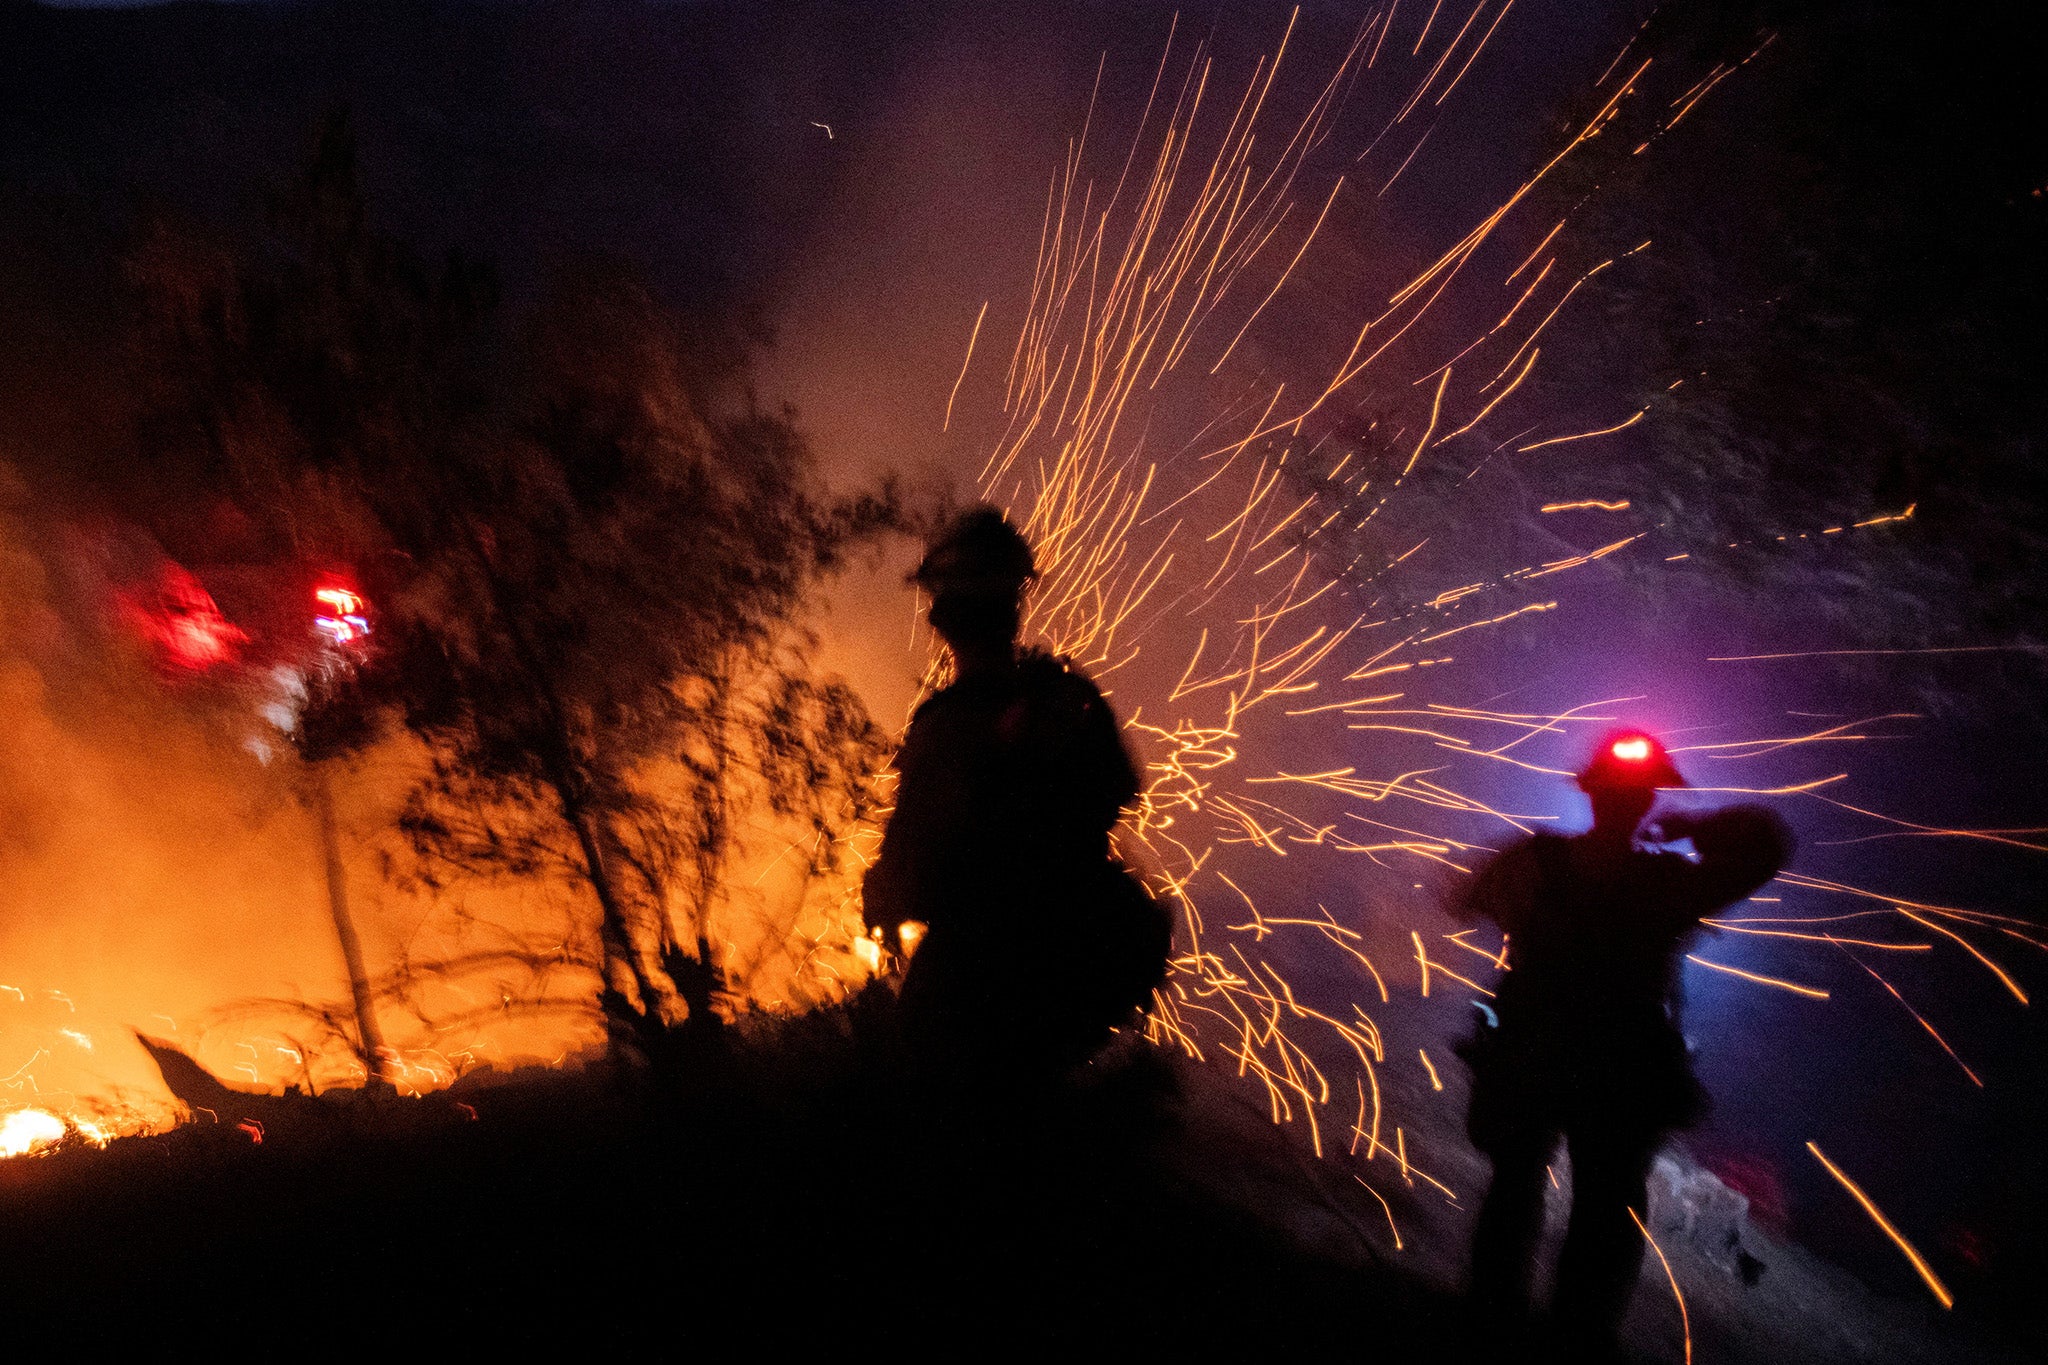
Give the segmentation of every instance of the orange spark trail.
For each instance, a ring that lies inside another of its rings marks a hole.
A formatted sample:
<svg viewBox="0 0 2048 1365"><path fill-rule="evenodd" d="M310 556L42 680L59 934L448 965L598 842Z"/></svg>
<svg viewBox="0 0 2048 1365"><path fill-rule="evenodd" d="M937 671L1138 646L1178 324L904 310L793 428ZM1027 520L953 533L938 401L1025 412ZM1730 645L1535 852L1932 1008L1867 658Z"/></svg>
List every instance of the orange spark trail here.
<svg viewBox="0 0 2048 1365"><path fill-rule="evenodd" d="M1382 1195L1361 1177L1354 1174L1354 1178L1360 1186L1373 1196L1384 1212L1394 1241L1394 1249L1398 1252L1403 1250L1403 1244L1396 1226L1391 1207Z"/></svg>
<svg viewBox="0 0 2048 1365"><path fill-rule="evenodd" d="M1825 1001L1831 997L1826 991L1779 979L1753 973L1704 959L1692 954L1686 954L1687 960L1709 969L1744 979L1755 983L1774 987L1805 997Z"/></svg>
<svg viewBox="0 0 2048 1365"><path fill-rule="evenodd" d="M1799 933L1790 931L1766 930L1743 927L1740 922L1708 919L1701 922L1709 927L1724 932L1753 935L1784 939L1826 942L1893 951L1931 951L1934 945L1923 943L1901 943L1851 939L1843 939L1833 935Z"/></svg>
<svg viewBox="0 0 2048 1365"><path fill-rule="evenodd" d="M1655 1253L1666 1274L1680 1313L1684 1345L1684 1361L1689 1365L1692 1359L1692 1343L1687 1306L1669 1261L1635 1209L1631 1207L1629 1213L1639 1231Z"/></svg>
<svg viewBox="0 0 2048 1365"><path fill-rule="evenodd" d="M1807 1148L1823 1166L1852 1196L1878 1226L1903 1252L1943 1308L1950 1309L1954 1304L1953 1297L1923 1257L1881 1211L1865 1192L1845 1173L1824 1155L1814 1142L1808 1141Z"/></svg>
<svg viewBox="0 0 2048 1365"><path fill-rule="evenodd" d="M949 430L953 409L960 388L969 369L976 341L988 308L988 301L984 300L972 329L961 368L949 396L942 425L942 432Z"/></svg>
<svg viewBox="0 0 2048 1365"><path fill-rule="evenodd" d="M1842 948L1844 953L1883 987L1921 1026L1959 1067L1973 1084L1981 1089L1984 1085L1983 1081L1961 1058L1938 1030L1905 1000L1903 996L1891 983L1869 966L1854 957L1843 944L1851 941L1836 940L1837 946Z"/></svg>
<svg viewBox="0 0 2048 1365"><path fill-rule="evenodd" d="M2004 970L1974 946L1954 932L1901 906L1898 910L1907 918L1949 938L1959 944L1971 955L1993 972L2020 1004L2025 1005L2030 1003L2028 995Z"/></svg>
<svg viewBox="0 0 2048 1365"><path fill-rule="evenodd" d="M1539 511L1546 514L1565 511L1582 510L1624 511L1629 509L1630 503L1627 499L1615 500L1587 499L1576 501L1549 503L1540 507Z"/></svg>
<svg viewBox="0 0 2048 1365"><path fill-rule="evenodd" d="M1552 446L1614 434L1633 426L1649 412L1646 408L1638 411L1623 421L1608 427L1569 435L1550 438L1517 448L1519 453L1526 453Z"/></svg>
<svg viewBox="0 0 2048 1365"><path fill-rule="evenodd" d="M1708 662L1723 662L1776 660L1850 656L1901 656L1991 653L2042 653L2045 647L2032 645L2007 645L2003 646L1967 646L1931 648L1873 649L1849 649L1802 651L1733 656L1709 656ZM1864 526L1875 523L1857 523Z"/></svg>

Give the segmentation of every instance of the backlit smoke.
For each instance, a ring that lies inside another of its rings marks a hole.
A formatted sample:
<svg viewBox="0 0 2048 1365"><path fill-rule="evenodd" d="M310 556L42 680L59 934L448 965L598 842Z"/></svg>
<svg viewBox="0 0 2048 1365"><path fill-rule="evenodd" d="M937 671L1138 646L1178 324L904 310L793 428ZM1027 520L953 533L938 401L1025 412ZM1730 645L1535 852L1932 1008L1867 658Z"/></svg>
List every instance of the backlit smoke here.
<svg viewBox="0 0 2048 1365"><path fill-rule="evenodd" d="M300 619L282 643L234 627L197 575L147 547L32 526L18 502L0 523L0 913L0 1097L10 1155L73 1133L90 1140L170 1123L180 1116L134 1034L180 1046L232 1085L317 1091L364 1080L314 805L292 739L309 671L349 666L346 655L374 633L373 610L355 590L328 582L291 601ZM395 816L427 759L414 741L389 737L354 757L323 762L336 811L341 872L358 924L392 1078L402 1091L430 1090L480 1068L567 1064L601 1050L594 931L580 888L537 877L515 884L468 881L438 894L416 880ZM737 998L746 1006L783 1012L833 999L864 976L850 887L814 883L773 826L737 864L718 927Z"/></svg>

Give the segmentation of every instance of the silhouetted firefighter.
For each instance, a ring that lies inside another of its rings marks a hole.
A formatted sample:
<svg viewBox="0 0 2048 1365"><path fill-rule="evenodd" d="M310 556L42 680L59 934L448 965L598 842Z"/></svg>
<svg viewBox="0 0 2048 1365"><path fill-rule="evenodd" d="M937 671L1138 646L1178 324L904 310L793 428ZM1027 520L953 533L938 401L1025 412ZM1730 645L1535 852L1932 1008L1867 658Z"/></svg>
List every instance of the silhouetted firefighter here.
<svg viewBox="0 0 2048 1365"><path fill-rule="evenodd" d="M951 650L955 678L918 708L896 762L901 784L880 854L865 883L866 918L898 947L906 921L927 926L906 974L901 1000L907 1040L925 1062L998 1077L1044 1076L1087 1058L1164 977L1170 930L1167 914L1110 855L1109 832L1139 787L1112 708L1093 684L1064 660L1017 647L1024 587L1037 576L1031 548L996 508L983 506L963 514L928 552L912 577L931 596L930 623Z"/></svg>
<svg viewBox="0 0 2048 1365"><path fill-rule="evenodd" d="M1556 1277L1553 1314L1565 1345L1589 1357L1611 1350L1646 1248L1630 1210L1645 1212L1647 1172L1664 1137L1703 1118L1707 1099L1691 1070L1673 999L1681 946L1703 917L1759 888L1780 870L1793 848L1789 831L1773 813L1752 806L1666 816L1648 831L1661 843L1690 838L1699 858L1639 847L1637 834L1661 789L1685 785L1662 745L1647 734L1624 732L1608 736L1576 781L1592 802L1593 827L1577 837L1539 834L1505 850L1481 871L1465 909L1496 922L1507 936L1507 966L1496 999L1497 1026L1483 1027L1464 1051L1474 1076L1468 1126L1473 1143L1493 1159L1493 1181L1480 1213L1472 1254L1473 1293L1495 1327L1512 1327L1527 1313L1533 1255L1543 1222L1547 1171L1561 1135L1569 1145L1574 1206Z"/></svg>

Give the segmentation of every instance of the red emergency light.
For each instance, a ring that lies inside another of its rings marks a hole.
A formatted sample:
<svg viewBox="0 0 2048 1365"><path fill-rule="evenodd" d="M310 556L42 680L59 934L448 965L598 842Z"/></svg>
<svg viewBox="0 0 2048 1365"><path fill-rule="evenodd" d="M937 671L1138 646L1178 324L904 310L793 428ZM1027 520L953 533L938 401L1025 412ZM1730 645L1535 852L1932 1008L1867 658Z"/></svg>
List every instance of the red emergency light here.
<svg viewBox="0 0 2048 1365"><path fill-rule="evenodd" d="M166 561L157 571L153 582L116 594L117 610L130 629L155 648L158 665L175 674L197 674L234 662L249 637L245 631L228 620L198 578L180 565Z"/></svg>
<svg viewBox="0 0 2048 1365"><path fill-rule="evenodd" d="M1643 731L1625 730L1605 735L1595 750L1591 763L1576 776L1581 789L1591 791L1597 788L1639 788L1648 789L1682 787L1686 785L1663 747L1655 737Z"/></svg>
<svg viewBox="0 0 2048 1365"><path fill-rule="evenodd" d="M314 626L334 644L345 645L360 641L371 633L366 614L366 603L360 595L348 589L331 585L317 588L313 595L323 610L315 615Z"/></svg>

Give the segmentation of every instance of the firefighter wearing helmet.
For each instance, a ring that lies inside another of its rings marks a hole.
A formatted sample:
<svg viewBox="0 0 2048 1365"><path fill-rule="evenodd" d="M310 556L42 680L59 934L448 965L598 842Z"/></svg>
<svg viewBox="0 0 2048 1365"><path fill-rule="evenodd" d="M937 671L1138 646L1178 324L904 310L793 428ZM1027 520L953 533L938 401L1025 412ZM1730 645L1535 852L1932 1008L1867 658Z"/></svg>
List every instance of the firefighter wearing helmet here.
<svg viewBox="0 0 2048 1365"><path fill-rule="evenodd" d="M1506 936L1506 966L1488 1022L1463 1050L1473 1075L1468 1131L1493 1164L1493 1180L1478 1218L1472 1254L1473 1293L1495 1328L1516 1333L1528 1313L1533 1258L1543 1226L1548 1165L1561 1138L1570 1148L1573 1206L1555 1280L1553 1319L1573 1359L1610 1353L1639 1270L1645 1244L1629 1210L1645 1210L1647 1172L1665 1137L1704 1118L1706 1098L1691 1069L1674 999L1681 951L1704 917L1754 892L1781 869L1794 847L1785 823L1768 810L1743 805L1705 813L1666 813L1644 830L1659 790L1686 785L1661 741L1637 730L1607 734L1576 779L1594 814L1590 831L1570 836L1540 833L1507 848L1480 871L1462 905L1466 917L1492 920ZM1645 846L1644 832L1658 845L1689 840L1697 857Z"/></svg>
<svg viewBox="0 0 2048 1365"><path fill-rule="evenodd" d="M1145 1002L1164 974L1169 934L1167 915L1111 856L1109 833L1140 788L1116 718L1102 693L1066 660L1018 647L1023 593L1038 573L1029 544L997 508L982 505L959 517L930 549L910 578L930 597L929 620L951 654L953 680L918 707L897 757L898 799L863 890L869 928L901 952L906 924L924 925L902 983L901 1012L909 1043L920 1060L960 1080L982 1075L1007 1086L1034 1073L1046 1077L1086 1058Z"/></svg>

